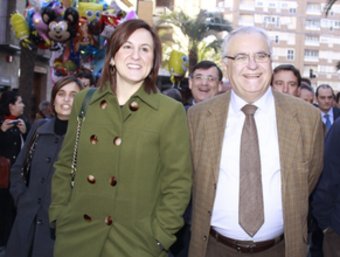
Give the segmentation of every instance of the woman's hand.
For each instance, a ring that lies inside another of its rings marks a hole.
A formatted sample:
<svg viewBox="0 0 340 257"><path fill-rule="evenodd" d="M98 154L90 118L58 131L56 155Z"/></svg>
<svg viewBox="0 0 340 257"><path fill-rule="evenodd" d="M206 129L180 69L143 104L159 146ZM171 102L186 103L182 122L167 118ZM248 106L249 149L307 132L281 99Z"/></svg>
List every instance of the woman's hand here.
<svg viewBox="0 0 340 257"><path fill-rule="evenodd" d="M22 134L25 134L27 130L25 122L21 119L14 120L8 119L6 119L1 125L1 129L4 133L5 132L9 129L15 126L17 126L19 130Z"/></svg>
<svg viewBox="0 0 340 257"><path fill-rule="evenodd" d="M19 122L18 122L17 126L21 133L24 134L27 132L27 128L25 123L22 119L18 119Z"/></svg>
<svg viewBox="0 0 340 257"><path fill-rule="evenodd" d="M14 121L10 119L5 119L1 125L1 129L3 132L7 132L6 131L16 125L12 122Z"/></svg>

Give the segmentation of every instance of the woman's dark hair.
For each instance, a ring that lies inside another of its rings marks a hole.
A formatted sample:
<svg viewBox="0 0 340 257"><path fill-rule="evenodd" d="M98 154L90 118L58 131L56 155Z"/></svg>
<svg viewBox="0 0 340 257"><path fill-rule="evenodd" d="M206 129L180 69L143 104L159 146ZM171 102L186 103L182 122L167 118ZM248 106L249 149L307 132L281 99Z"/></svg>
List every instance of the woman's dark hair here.
<svg viewBox="0 0 340 257"><path fill-rule="evenodd" d="M116 70L114 66L110 65L111 58L113 58L119 50L120 48L136 30L140 29L144 29L150 32L153 40L154 48L154 55L153 66L151 70L149 75L145 79L144 84L144 88L147 93L157 92L157 88L156 83L158 72L161 64L162 54L161 42L157 34L151 27L151 26L144 21L139 19L135 19L133 20L126 21L121 24L117 26L112 35L107 46L105 61L103 67L102 76L99 82L99 87L102 89L104 86L105 82L109 81L111 85L114 92L116 91Z"/></svg>
<svg viewBox="0 0 340 257"><path fill-rule="evenodd" d="M15 104L19 96L19 95L18 91L14 90L9 90L11 91L4 91L0 97L0 115L5 116L10 115L9 104Z"/></svg>
<svg viewBox="0 0 340 257"><path fill-rule="evenodd" d="M71 75L72 76L68 76L64 77L57 81L52 89L51 94L51 105L55 114L54 104L56 96L59 90L66 85L73 82L77 84L81 90L83 88L82 84L76 77Z"/></svg>
<svg viewBox="0 0 340 257"><path fill-rule="evenodd" d="M82 69L81 67L77 73L76 72L76 76L79 80L79 78L84 78L89 79L90 83L90 87L91 86L95 85L95 80L93 76L92 71L86 68L82 67Z"/></svg>

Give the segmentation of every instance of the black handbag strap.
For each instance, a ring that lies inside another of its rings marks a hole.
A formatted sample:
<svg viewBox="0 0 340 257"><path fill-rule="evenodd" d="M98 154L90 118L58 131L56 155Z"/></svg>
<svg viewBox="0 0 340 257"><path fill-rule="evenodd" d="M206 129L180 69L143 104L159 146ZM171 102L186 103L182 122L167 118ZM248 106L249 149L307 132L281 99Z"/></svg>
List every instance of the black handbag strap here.
<svg viewBox="0 0 340 257"><path fill-rule="evenodd" d="M87 109L88 106L93 94L96 90L96 88L90 88L85 96L85 97L82 103L81 109L78 115L79 118L83 119L85 117Z"/></svg>
<svg viewBox="0 0 340 257"><path fill-rule="evenodd" d="M25 154L24 163L22 169L22 174L21 172L24 181L27 186L29 185L30 174L30 170L31 162L33 158L33 154L35 150L36 144L39 137L39 135L37 132L38 128L42 126L47 120L48 119L42 119L37 122L38 124L35 129L31 138L29 142L27 142L28 145L26 149L27 149Z"/></svg>
<svg viewBox="0 0 340 257"><path fill-rule="evenodd" d="M90 88L87 92L83 100L80 112L79 113L77 119L77 124L75 141L72 159L71 168L71 188L73 188L75 183L75 179L77 167L77 162L78 148L82 123L84 121L87 109L93 94L95 92L96 88Z"/></svg>

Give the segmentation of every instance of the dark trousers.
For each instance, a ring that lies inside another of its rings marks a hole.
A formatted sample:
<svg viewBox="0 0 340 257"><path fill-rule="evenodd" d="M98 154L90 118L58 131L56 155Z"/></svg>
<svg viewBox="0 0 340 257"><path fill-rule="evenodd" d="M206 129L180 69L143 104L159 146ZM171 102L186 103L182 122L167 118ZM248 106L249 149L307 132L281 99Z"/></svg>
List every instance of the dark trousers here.
<svg viewBox="0 0 340 257"><path fill-rule="evenodd" d="M333 229L329 229L324 235L323 248L325 257L340 257L340 235L337 234Z"/></svg>
<svg viewBox="0 0 340 257"><path fill-rule="evenodd" d="M6 246L12 226L14 221L15 215L15 209L13 200L10 194L9 189L0 189L0 246Z"/></svg>
<svg viewBox="0 0 340 257"><path fill-rule="evenodd" d="M323 232L319 227L314 217L312 215L310 225L310 246L309 250L310 254L310 257L323 257L323 241L324 237Z"/></svg>
<svg viewBox="0 0 340 257"><path fill-rule="evenodd" d="M189 244L191 235L190 226L189 224L185 224L179 231L176 235L177 239L175 243L171 246L170 251L174 257L186 257L188 256Z"/></svg>

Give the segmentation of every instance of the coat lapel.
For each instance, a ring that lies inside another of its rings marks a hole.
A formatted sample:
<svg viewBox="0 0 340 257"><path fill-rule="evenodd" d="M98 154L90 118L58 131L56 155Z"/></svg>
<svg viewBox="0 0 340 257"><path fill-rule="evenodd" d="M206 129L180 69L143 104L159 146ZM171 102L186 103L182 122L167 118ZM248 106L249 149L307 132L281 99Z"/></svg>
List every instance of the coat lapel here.
<svg viewBox="0 0 340 257"><path fill-rule="evenodd" d="M217 101L212 102L208 109L207 113L207 117L205 121L205 130L207 138L207 146L209 150L207 159L211 164L213 171L215 181L217 182L219 171L220 160L222 148L223 139L225 130L228 111L230 99L230 92L228 92L223 95L217 99Z"/></svg>
<svg viewBox="0 0 340 257"><path fill-rule="evenodd" d="M299 123L297 120L297 115L296 111L292 108L290 106L286 99L287 96L281 94L273 91L275 102L277 124L280 158L280 163L283 181L281 182L285 182L288 174L286 173L293 169L290 168L294 166L295 154L297 153L296 148L298 143L300 139L300 128Z"/></svg>

